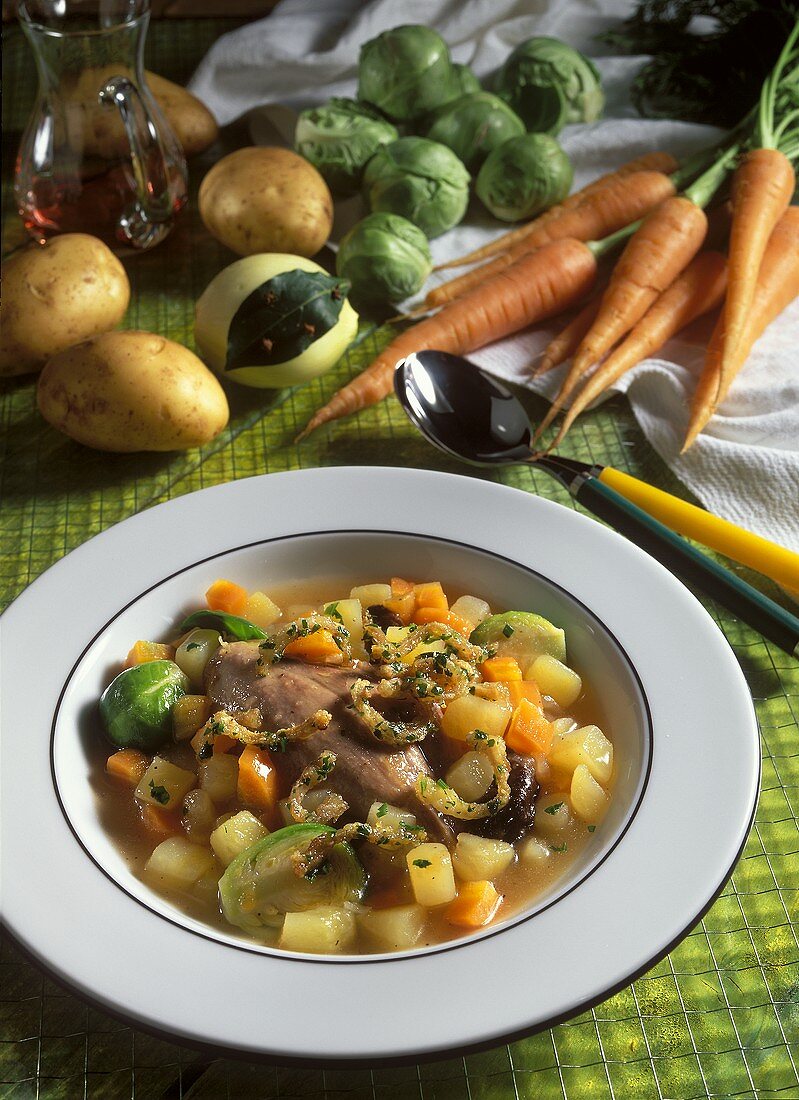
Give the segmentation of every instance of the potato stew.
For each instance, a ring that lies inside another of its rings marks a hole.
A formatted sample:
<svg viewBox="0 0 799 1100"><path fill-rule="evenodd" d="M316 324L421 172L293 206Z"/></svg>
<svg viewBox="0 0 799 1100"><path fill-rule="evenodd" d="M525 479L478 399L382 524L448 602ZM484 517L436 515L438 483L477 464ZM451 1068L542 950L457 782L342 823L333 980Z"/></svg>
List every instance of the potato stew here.
<svg viewBox="0 0 799 1100"><path fill-rule="evenodd" d="M479 596L463 594L451 603L441 583L392 579L389 583L306 585L287 593L251 591L221 579L206 592L206 606L179 623L169 643L137 641L98 704L101 724L114 749L95 775L103 821L145 882L185 910L222 929L286 950L330 954L405 950L461 937L529 906L591 840L607 806L614 778L613 746L597 724L598 711L589 688L568 662L564 631L532 611L495 611Z"/></svg>

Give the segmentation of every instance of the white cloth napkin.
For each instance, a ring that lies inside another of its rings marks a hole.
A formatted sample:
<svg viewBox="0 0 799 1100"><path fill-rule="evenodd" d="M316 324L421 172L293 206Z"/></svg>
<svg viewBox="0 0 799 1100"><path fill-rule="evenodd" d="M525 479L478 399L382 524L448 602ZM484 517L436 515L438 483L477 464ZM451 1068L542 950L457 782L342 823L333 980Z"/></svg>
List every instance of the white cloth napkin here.
<svg viewBox="0 0 799 1100"><path fill-rule="evenodd" d="M250 110L253 140L262 144L275 140L275 131L290 142L294 111L336 95L355 95L359 46L385 29L401 23L423 23L436 28L450 45L454 59L469 64L482 79L496 69L515 45L533 34L558 36L593 58L601 73L608 103L601 122L565 128L560 140L575 165L574 188L644 152L662 148L680 157L710 144L720 135L716 129L679 122L639 119L629 101L629 84L646 59L605 56L595 36L629 14L633 5L619 0L378 0L365 4L355 0L283 0L269 17L224 36L215 43L193 77L190 87L225 124ZM648 441L708 510L799 552L799 301L795 301L760 339L715 417L686 455L679 456L689 400L701 363L708 327L699 322L666 345L658 358L644 361L619 382ZM564 367L537 381L527 373L555 330L525 332L474 353L472 359L496 375L551 397L562 377ZM497 225L473 202L463 224L431 243L435 262L462 255L496 235ZM358 199L339 204L333 238L364 212Z"/></svg>

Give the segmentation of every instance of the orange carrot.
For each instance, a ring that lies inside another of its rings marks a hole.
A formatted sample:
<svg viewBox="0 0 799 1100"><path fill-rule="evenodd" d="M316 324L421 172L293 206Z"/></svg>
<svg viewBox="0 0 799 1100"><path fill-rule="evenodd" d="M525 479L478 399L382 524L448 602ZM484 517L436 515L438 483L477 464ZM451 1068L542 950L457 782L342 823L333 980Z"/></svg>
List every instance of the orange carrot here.
<svg viewBox="0 0 799 1100"><path fill-rule="evenodd" d="M541 709L528 699L524 698L519 701L514 711L505 735L505 741L508 748L520 753L545 757L550 750L554 737L554 731L551 722L545 718Z"/></svg>
<svg viewBox="0 0 799 1100"><path fill-rule="evenodd" d="M139 640L134 645L127 655L125 663L126 668L136 665L158 660L173 660L175 655L175 649L171 646L165 644Z"/></svg>
<svg viewBox="0 0 799 1100"><path fill-rule="evenodd" d="M536 709L540 710L542 705L542 698L540 690L535 682L531 680L511 680L505 682L508 689L511 704L516 708L523 698L531 703Z"/></svg>
<svg viewBox="0 0 799 1100"><path fill-rule="evenodd" d="M733 177L731 198L733 211L729 250L729 284L723 312L723 325L719 337L718 402L722 390L728 388L747 326L748 316L756 290L758 272L772 231L788 207L797 183L791 161L777 148L759 148L751 151L743 158Z"/></svg>
<svg viewBox="0 0 799 1100"><path fill-rule="evenodd" d="M690 421L682 451L686 452L715 411L717 401L723 400L736 376L743 366L755 342L772 322L799 294L799 207L791 206L784 214L771 234L760 266L754 295L744 331L738 341L735 357L730 359L724 383L720 386L722 335L725 320L721 316L709 344L703 372L693 398Z"/></svg>
<svg viewBox="0 0 799 1100"><path fill-rule="evenodd" d="M449 602L444 592L443 587L439 581L432 582L423 582L414 586L414 590L417 607L434 608L438 608L444 610L448 610L449 606Z"/></svg>
<svg viewBox="0 0 799 1100"><path fill-rule="evenodd" d="M574 354L583 338L588 332L597 316L601 303L601 293L591 298L558 335L547 346L540 362L531 374L534 378L562 364Z"/></svg>
<svg viewBox="0 0 799 1100"><path fill-rule="evenodd" d="M225 579L217 579L206 592L206 601L210 609L221 611L236 615L243 615L248 597L247 591L239 585Z"/></svg>
<svg viewBox="0 0 799 1100"><path fill-rule="evenodd" d="M174 811L169 811L149 803L139 803L138 807L141 820L146 829L162 839L182 833L179 814Z"/></svg>
<svg viewBox="0 0 799 1100"><path fill-rule="evenodd" d="M592 251L582 242L564 238L524 257L470 294L449 305L438 314L411 327L397 336L380 354L368 368L335 394L327 404L314 415L298 438L303 438L325 423L350 414L375 403L391 392L394 369L398 361L421 349L432 348L463 355L563 311L586 294L596 277L596 261Z"/></svg>
<svg viewBox="0 0 799 1100"><path fill-rule="evenodd" d="M558 446L578 415L622 375L663 346L668 340L695 319L717 307L723 298L727 280L727 265L725 257L718 252L706 251L699 254L685 270L657 300L625 340L599 367L587 382L574 401L548 450Z"/></svg>
<svg viewBox="0 0 799 1100"><path fill-rule="evenodd" d="M670 174L678 169L678 162L671 154L663 152L651 152L626 163L614 171L596 179L581 189L571 194L561 203L547 210L532 221L505 233L495 240L464 256L437 266L434 270L441 270L476 263L500 252L505 251L537 229L547 221L560 215L563 210L572 209L582 203L586 197L604 189L618 179L624 178L638 172L650 170Z"/></svg>
<svg viewBox="0 0 799 1100"><path fill-rule="evenodd" d="M268 812L274 820L280 794L277 774L271 757L268 751L254 746L247 746L239 758L238 784L237 791L238 797L241 801L262 811Z"/></svg>
<svg viewBox="0 0 799 1100"><path fill-rule="evenodd" d="M479 668L484 680L491 682L522 681L522 670L514 657L494 657L485 660Z"/></svg>
<svg viewBox="0 0 799 1100"><path fill-rule="evenodd" d="M474 928L483 927L491 921L502 904L503 898L497 891L492 883L487 880L464 882L459 889L458 896L444 909L444 917L447 922L459 927Z"/></svg>
<svg viewBox="0 0 799 1100"><path fill-rule="evenodd" d="M583 241L598 240L638 220L675 193L675 184L670 177L659 172L643 171L624 178L616 178L604 188L589 195L579 205L562 211L506 251L487 263L474 268L465 274L431 290L425 297L425 306L429 308L437 307L463 295L477 286L484 285L486 279L503 270L522 256L555 240L571 238Z"/></svg>
<svg viewBox="0 0 799 1100"><path fill-rule="evenodd" d="M108 774L122 781L125 785L135 788L148 768L150 761L142 752L134 749L121 749L110 755L105 766Z"/></svg>
<svg viewBox="0 0 799 1100"><path fill-rule="evenodd" d="M298 638L290 642L285 646L284 653L286 657L312 664L326 665L333 664L341 664L343 660L343 655L332 634L328 630L321 629L302 637Z"/></svg>
<svg viewBox="0 0 799 1100"><path fill-rule="evenodd" d="M466 620L449 610L444 611L436 608L422 607L416 609L411 620L418 625L424 625L434 622L441 623L468 638L472 630L471 626Z"/></svg>

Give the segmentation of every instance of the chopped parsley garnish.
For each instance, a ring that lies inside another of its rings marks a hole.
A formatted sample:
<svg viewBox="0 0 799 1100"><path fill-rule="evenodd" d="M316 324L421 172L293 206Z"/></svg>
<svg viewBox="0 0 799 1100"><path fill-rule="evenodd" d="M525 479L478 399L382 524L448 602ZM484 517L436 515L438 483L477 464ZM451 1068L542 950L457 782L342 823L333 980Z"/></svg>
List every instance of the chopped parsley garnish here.
<svg viewBox="0 0 799 1100"><path fill-rule="evenodd" d="M549 846L551 851L556 852L565 852L567 849L567 845L568 844L564 843L558 846L554 845Z"/></svg>
<svg viewBox="0 0 799 1100"><path fill-rule="evenodd" d="M200 643L192 642L186 643L186 650L189 651L194 650L200 648Z"/></svg>
<svg viewBox="0 0 799 1100"><path fill-rule="evenodd" d="M510 638L514 632L514 628L509 624L504 624L502 632L506 638Z"/></svg>
<svg viewBox="0 0 799 1100"><path fill-rule="evenodd" d="M381 818L387 814L388 810L388 806L385 802L378 807L376 813L376 817Z"/></svg>
<svg viewBox="0 0 799 1100"><path fill-rule="evenodd" d="M170 794L164 786L160 785L156 785L152 778L149 783L151 797L157 802L162 805L168 804L170 800Z"/></svg>
<svg viewBox="0 0 799 1100"><path fill-rule="evenodd" d="M413 861L413 865L420 868L420 869L424 869L431 866L431 861L426 859L416 859Z"/></svg>
<svg viewBox="0 0 799 1100"><path fill-rule="evenodd" d="M550 815L554 816L565 804L562 800L549 806L545 808L544 812Z"/></svg>
<svg viewBox="0 0 799 1100"><path fill-rule="evenodd" d="M436 780L436 786L443 790L449 790L449 786L443 779L440 778Z"/></svg>
<svg viewBox="0 0 799 1100"><path fill-rule="evenodd" d="M338 601L327 605L324 609L323 613L328 616L333 618L343 623L343 620L341 614L338 610Z"/></svg>
<svg viewBox="0 0 799 1100"><path fill-rule="evenodd" d="M592 824L587 826L587 829L589 833L593 833L596 829L596 825Z"/></svg>

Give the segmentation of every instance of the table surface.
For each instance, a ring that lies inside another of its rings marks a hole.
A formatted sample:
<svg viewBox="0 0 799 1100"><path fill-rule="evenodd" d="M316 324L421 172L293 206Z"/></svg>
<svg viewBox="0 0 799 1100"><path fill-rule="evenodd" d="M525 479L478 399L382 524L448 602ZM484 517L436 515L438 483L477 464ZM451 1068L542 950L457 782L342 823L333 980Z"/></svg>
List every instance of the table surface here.
<svg viewBox="0 0 799 1100"><path fill-rule="evenodd" d="M484 1053L402 1068L302 1070L251 1064L235 1060L205 1060L188 1047L157 1040L98 1011L57 985L5 938L0 943L0 1095L5 1098L149 1098L282 1097L359 1100L511 1100L739 1097L781 1100L799 1097L799 665L715 605L705 602L734 648L754 696L762 734L763 780L756 822L730 882L707 915L669 956L633 984L585 1014L544 1033ZM75 445L45 425L36 412L33 381L26 377L0 389L0 608L48 566L87 539L136 511L203 487L260 473L323 465L388 464L472 473L574 506L563 489L530 468L476 474L443 457L414 433L396 403L388 401L297 446L291 442L311 411L373 354L386 332L365 327L358 343L332 373L302 389L272 393L230 388L232 420L220 438L201 450L165 455L101 455ZM234 257L204 233L193 201L170 240L151 253L125 260L133 291L127 326L150 329L192 346L193 303L213 275ZM643 439L624 399L617 398L583 417L571 433L566 454L611 464L681 496L689 495ZM23 239L9 187L19 135L36 90L30 50L16 28L7 32L4 50L4 255ZM146 64L174 80L185 82L213 39L237 24L219 19L151 25ZM193 198L203 173L219 154L218 148L191 163ZM523 394L531 415L540 416L544 406L535 396ZM773 597L778 593L761 578L743 574ZM246 144L235 132L224 140Z"/></svg>

